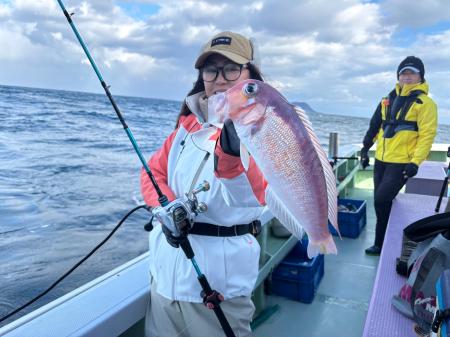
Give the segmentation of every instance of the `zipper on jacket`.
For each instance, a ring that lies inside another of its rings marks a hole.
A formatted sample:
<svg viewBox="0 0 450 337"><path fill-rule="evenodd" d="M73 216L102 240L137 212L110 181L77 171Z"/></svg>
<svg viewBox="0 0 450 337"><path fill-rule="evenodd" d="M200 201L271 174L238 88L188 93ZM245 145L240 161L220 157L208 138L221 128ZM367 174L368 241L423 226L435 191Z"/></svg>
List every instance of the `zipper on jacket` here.
<svg viewBox="0 0 450 337"><path fill-rule="evenodd" d="M183 139L180 143L180 144L182 147L181 151L178 153L177 158L175 162L175 167L176 167L181 156L184 150L186 145L186 141L189 136L191 135L190 131L197 125L195 124L188 130L186 130L187 132Z"/></svg>

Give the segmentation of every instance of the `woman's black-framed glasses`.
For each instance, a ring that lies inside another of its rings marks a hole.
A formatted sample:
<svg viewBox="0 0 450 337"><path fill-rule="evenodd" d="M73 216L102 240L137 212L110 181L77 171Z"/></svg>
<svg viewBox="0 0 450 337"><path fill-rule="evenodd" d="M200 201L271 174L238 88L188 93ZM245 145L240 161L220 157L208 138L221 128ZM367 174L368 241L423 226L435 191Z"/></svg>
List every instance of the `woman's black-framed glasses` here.
<svg viewBox="0 0 450 337"><path fill-rule="evenodd" d="M214 65L207 65L203 67L201 71L202 75L202 79L206 82L212 82L216 80L220 71L224 79L228 81L234 81L238 79L241 75L242 69L248 67L245 65L241 65L233 63L229 63L224 65L223 67L218 67Z"/></svg>

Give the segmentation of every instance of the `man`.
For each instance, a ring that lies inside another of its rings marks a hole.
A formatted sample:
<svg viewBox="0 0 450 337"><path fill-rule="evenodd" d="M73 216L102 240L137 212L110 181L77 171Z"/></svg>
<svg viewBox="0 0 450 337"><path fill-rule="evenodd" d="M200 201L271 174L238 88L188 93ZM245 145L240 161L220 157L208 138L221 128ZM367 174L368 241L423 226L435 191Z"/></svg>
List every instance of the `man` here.
<svg viewBox="0 0 450 337"><path fill-rule="evenodd" d="M374 245L365 250L366 254L373 255L380 255L393 200L405 183L407 179L416 175L420 164L427 158L437 131L437 107L433 100L428 96L429 87L424 78L425 71L423 62L415 56L408 56L399 65L397 71L398 82L395 88L380 102L371 119L369 128L364 138L361 153L361 164L364 170L369 164L368 151L375 141L377 142L374 171L374 203L377 219L375 240Z"/></svg>

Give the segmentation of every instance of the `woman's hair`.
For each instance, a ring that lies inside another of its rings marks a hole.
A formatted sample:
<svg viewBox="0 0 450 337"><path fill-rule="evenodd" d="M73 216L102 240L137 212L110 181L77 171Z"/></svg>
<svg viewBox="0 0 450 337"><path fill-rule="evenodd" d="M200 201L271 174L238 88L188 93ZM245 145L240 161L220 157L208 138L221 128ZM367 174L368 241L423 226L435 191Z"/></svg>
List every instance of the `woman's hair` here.
<svg viewBox="0 0 450 337"><path fill-rule="evenodd" d="M188 93L186 97L196 94L205 90L204 83L201 72L201 69L199 69L197 79L192 88ZM247 66L249 70L250 76L251 79L255 79L260 81L264 81L262 74L256 66L248 62ZM177 118L176 123L176 127L178 127L179 119L180 121L181 116L187 116L193 112L189 108L186 103L186 98L181 107L180 112Z"/></svg>

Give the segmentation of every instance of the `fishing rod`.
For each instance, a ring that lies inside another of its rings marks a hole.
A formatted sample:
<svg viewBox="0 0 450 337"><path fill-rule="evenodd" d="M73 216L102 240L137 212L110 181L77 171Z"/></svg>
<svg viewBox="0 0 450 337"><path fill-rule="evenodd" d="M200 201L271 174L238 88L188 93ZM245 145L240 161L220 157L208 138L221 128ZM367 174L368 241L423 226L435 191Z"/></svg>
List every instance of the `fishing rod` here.
<svg viewBox="0 0 450 337"><path fill-rule="evenodd" d="M359 158L355 156L347 157L332 156L331 159L333 159L333 161L330 161L331 166L333 167L337 164L338 160L359 160Z"/></svg>
<svg viewBox="0 0 450 337"><path fill-rule="evenodd" d="M133 147L141 162L157 193L159 198L157 199L162 206L166 206L169 202L167 196L164 195L160 189L148 165L143 156L131 131L125 121L109 89L109 87L103 79L102 75L97 67L95 62L91 56L89 51L77 29L74 24L71 17L74 14L69 14L61 0L57 0L61 8L71 27L77 38L87 57L99 80L123 127L127 135L133 146Z"/></svg>
<svg viewBox="0 0 450 337"><path fill-rule="evenodd" d="M444 179L443 184L441 188L440 194L435 208L435 213L438 213L439 211L443 196L445 192L445 190L448 186L448 182L450 174L450 161L447 170L447 174L445 178ZM450 158L450 147L449 145L447 152L447 157Z"/></svg>
<svg viewBox="0 0 450 337"><path fill-rule="evenodd" d="M127 125L110 91L89 51L87 47L73 22L71 16L67 11L62 0L57 0L67 20L85 53L100 82L116 113L130 141L158 195L158 201L162 207L170 206L167 196L162 193L148 165L143 156L131 131ZM223 330L227 337L236 337L219 304L220 298L217 300L218 293L211 288L206 277L201 271L195 259L193 250L188 240L186 235L179 244L186 256L192 263L196 271L198 280L202 288L202 296L207 299L213 298L212 302L208 300L207 304L212 304L212 308L220 323ZM169 210L176 225L180 224L184 224L189 221L187 211L196 213L201 211L201 209L197 209L191 206L198 206L194 192L189 195L195 200L189 200L185 203L179 202ZM197 189L197 193L209 189L209 184L205 183L201 187ZM176 228L179 232L183 232L186 228Z"/></svg>

